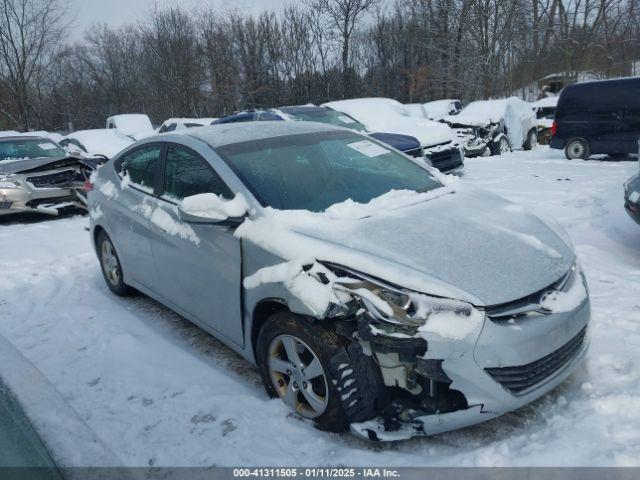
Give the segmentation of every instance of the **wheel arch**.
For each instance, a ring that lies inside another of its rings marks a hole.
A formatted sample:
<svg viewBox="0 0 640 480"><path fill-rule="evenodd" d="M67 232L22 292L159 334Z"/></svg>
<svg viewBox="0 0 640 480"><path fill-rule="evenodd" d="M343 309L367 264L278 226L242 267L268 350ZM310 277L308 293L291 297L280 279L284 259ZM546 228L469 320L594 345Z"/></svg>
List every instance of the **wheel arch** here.
<svg viewBox="0 0 640 480"><path fill-rule="evenodd" d="M101 232L104 232L108 237L108 235L105 228L101 225L100 224L96 224L93 229L92 235L92 239L93 245L97 252L98 246L98 238Z"/></svg>
<svg viewBox="0 0 640 480"><path fill-rule="evenodd" d="M268 318L275 313L284 310L291 311L287 303L284 299L276 297L270 297L259 301L254 307L251 318L250 333L251 351L257 363L257 356L256 349L258 336L262 327Z"/></svg>

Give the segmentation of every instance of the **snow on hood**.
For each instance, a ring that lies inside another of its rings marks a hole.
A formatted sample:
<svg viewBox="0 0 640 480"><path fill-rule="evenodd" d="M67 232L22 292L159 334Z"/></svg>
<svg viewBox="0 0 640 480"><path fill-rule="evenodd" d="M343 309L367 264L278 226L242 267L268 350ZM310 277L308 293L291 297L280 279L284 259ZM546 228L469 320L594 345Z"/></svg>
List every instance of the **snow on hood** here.
<svg viewBox="0 0 640 480"><path fill-rule="evenodd" d="M87 150L88 154L101 155L111 158L128 146L134 142L134 140L114 129L93 129L78 131L70 134L64 138L74 139L81 143Z"/></svg>
<svg viewBox="0 0 640 480"><path fill-rule="evenodd" d="M404 191L388 193L364 205L349 201L334 205L323 213L263 209L260 216L245 221L235 232L238 237L246 239L287 260L312 264L315 260L336 263L418 292L467 301L478 306L499 304L525 297L550 285L566 274L576 258L572 248L543 221L500 197L458 183L425 193Z"/></svg>
<svg viewBox="0 0 640 480"><path fill-rule="evenodd" d="M378 98L364 98L329 102L323 105L351 116L364 125L369 131L394 133L416 137L423 147L427 147L452 141L456 138L454 133L449 126L427 119L422 119L410 116L402 104L392 99Z"/></svg>

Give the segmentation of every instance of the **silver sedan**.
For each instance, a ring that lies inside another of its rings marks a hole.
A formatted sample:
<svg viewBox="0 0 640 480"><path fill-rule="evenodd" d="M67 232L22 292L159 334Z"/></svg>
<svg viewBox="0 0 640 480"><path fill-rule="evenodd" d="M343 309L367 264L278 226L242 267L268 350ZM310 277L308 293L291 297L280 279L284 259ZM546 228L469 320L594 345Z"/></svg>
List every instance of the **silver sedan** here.
<svg viewBox="0 0 640 480"><path fill-rule="evenodd" d="M119 296L138 291L150 296L212 333L259 368L268 392L327 431L350 431L367 439L392 440L438 433L491 419L527 404L557 386L574 370L587 351L590 308L586 284L570 241L562 229L501 198L455 181L382 143L349 130L308 122L265 122L198 127L180 135L163 134L137 142L96 171L89 197L92 238L108 288Z"/></svg>

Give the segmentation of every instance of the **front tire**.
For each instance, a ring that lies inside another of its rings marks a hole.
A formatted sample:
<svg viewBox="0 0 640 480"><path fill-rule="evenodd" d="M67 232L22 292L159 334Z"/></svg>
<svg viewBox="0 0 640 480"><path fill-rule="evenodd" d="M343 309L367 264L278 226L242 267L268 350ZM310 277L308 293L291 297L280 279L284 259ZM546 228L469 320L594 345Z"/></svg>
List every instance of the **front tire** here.
<svg viewBox="0 0 640 480"><path fill-rule="evenodd" d="M332 330L316 324L305 318L283 310L272 315L262 327L257 340L256 352L262 378L268 393L274 397L279 397L287 406L300 415L314 420L319 429L334 432L344 432L348 427L348 421L338 392L329 369L330 360L343 346L338 336Z"/></svg>
<svg viewBox="0 0 640 480"><path fill-rule="evenodd" d="M569 140L565 148L565 155L567 159L571 160L578 159L587 160L591 154L589 145L585 139L581 138L576 138Z"/></svg>
<svg viewBox="0 0 640 480"><path fill-rule="evenodd" d="M124 283L121 264L114 246L107 234L103 231L100 231L97 238L97 249L103 276L109 289L115 294L119 296L127 296L132 293L132 289Z"/></svg>
<svg viewBox="0 0 640 480"><path fill-rule="evenodd" d="M490 150L492 155L500 155L505 154L511 152L511 145L506 135L502 133L497 136L490 144Z"/></svg>

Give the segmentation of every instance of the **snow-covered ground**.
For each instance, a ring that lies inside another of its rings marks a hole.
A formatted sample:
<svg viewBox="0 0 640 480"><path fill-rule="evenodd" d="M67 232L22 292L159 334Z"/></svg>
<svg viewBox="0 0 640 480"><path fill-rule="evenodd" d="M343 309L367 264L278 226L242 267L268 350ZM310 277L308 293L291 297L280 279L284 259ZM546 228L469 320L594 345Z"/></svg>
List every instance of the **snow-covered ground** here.
<svg viewBox="0 0 640 480"><path fill-rule="evenodd" d="M387 466L640 465L640 227L628 219L623 208L622 182L638 170L637 162L565 161L561 153L542 147L535 151L468 160L463 181L479 185L558 220L571 234L588 279L592 300L592 342L587 361L565 384L535 403L496 420L455 432L393 444L371 444L347 435L326 434L288 412L280 401L268 399L252 366L222 344L156 302L141 296L123 300L112 295L105 286L86 231L87 219L79 217L28 223L0 223L0 334L7 338L46 376L100 439L127 465L226 465L382 465Z"/></svg>

